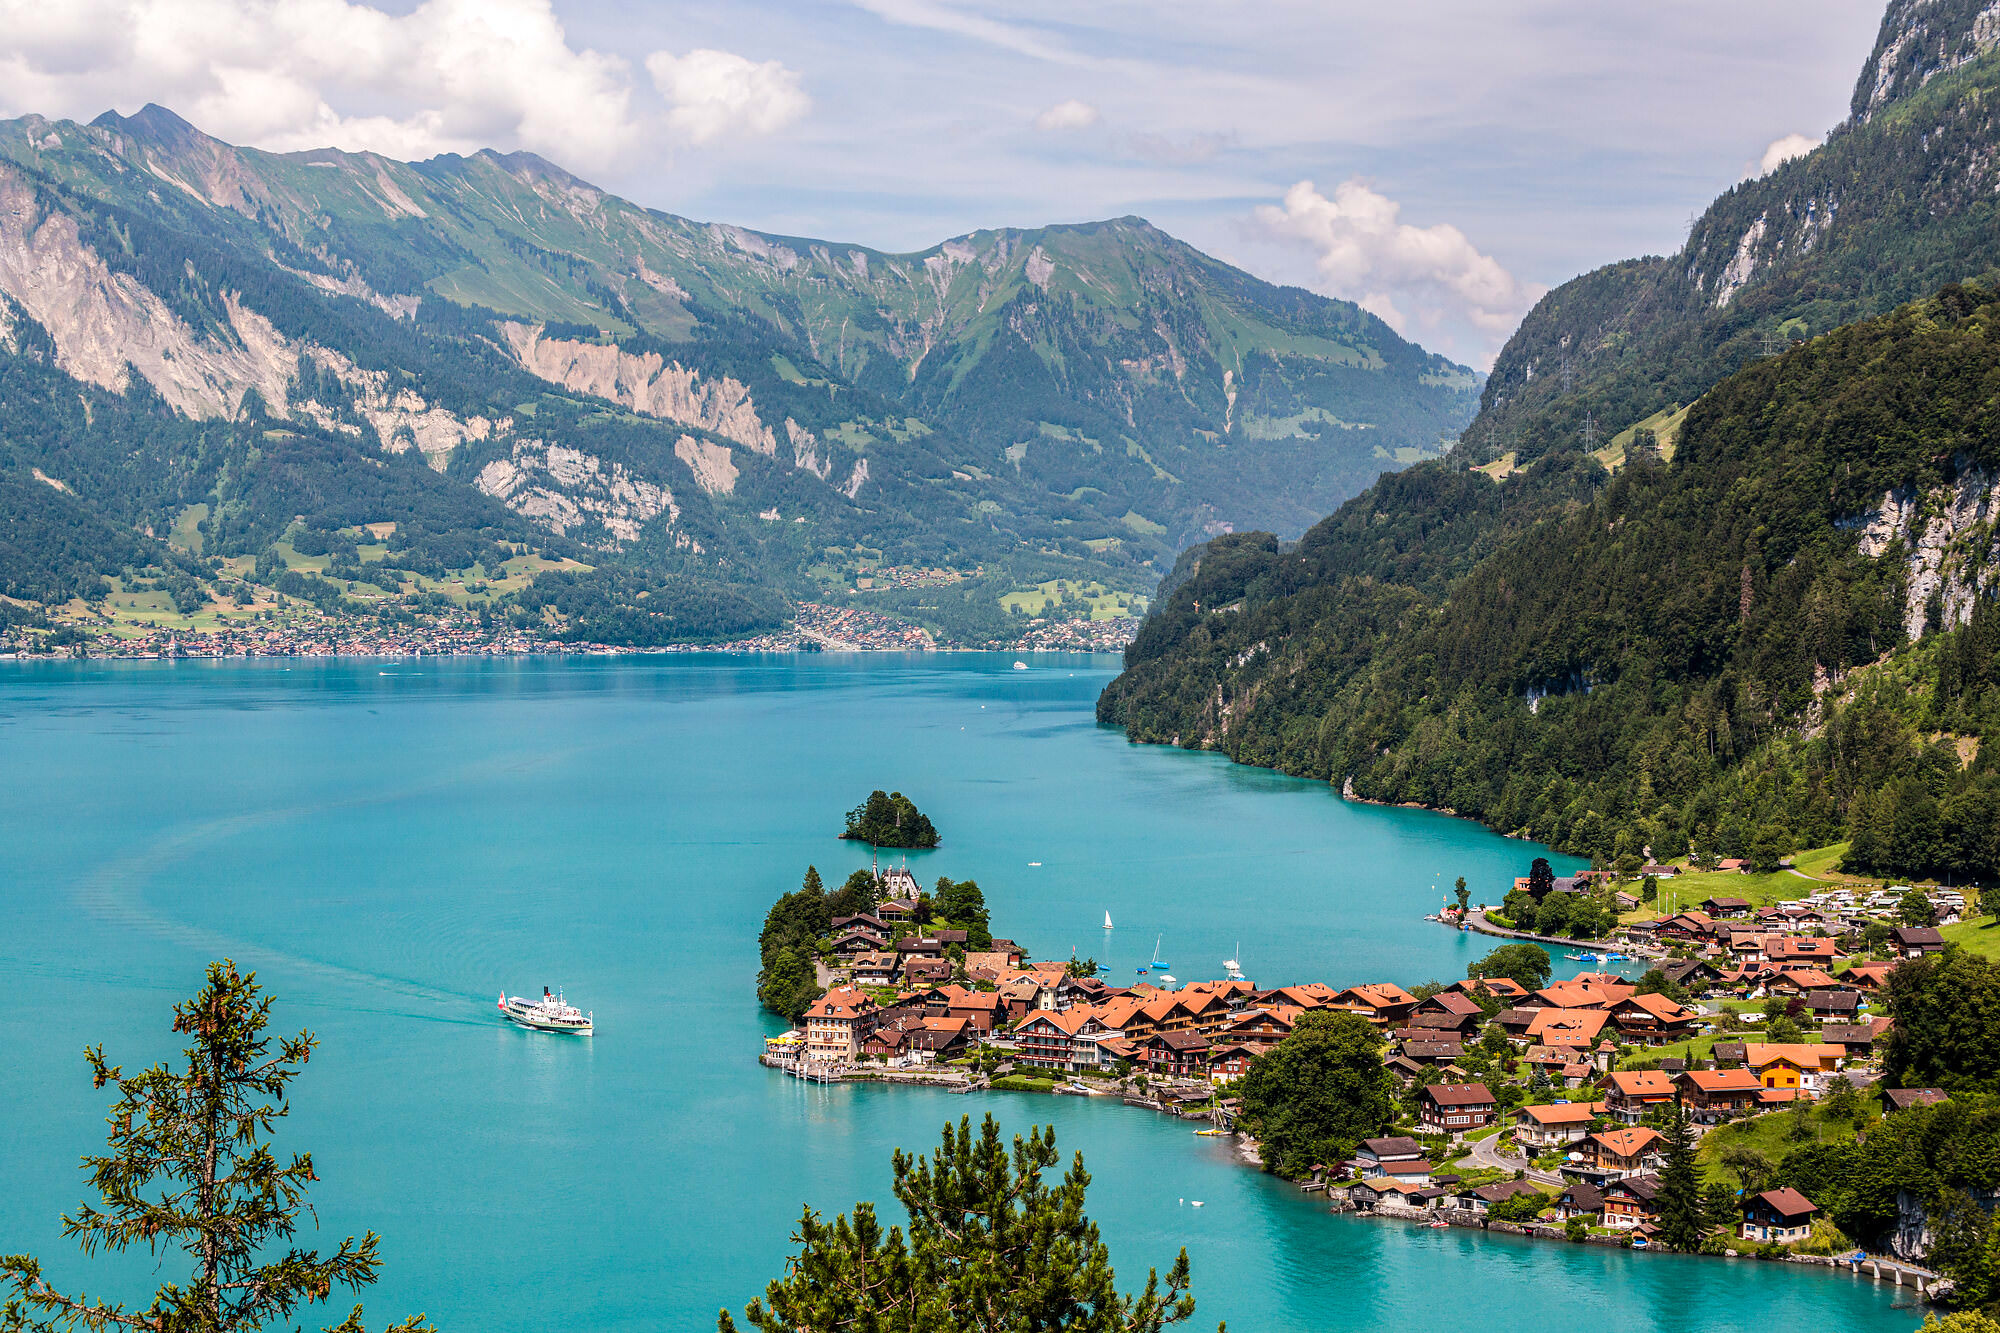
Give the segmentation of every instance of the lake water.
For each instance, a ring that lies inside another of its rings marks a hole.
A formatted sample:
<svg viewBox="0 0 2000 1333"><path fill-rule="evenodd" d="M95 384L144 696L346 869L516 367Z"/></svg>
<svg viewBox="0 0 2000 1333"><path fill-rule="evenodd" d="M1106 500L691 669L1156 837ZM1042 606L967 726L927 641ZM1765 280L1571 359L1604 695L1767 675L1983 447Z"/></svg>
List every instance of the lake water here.
<svg viewBox="0 0 2000 1333"><path fill-rule="evenodd" d="M58 1216L86 1193L77 1158L102 1146L103 1094L90 1091L81 1048L96 1041L129 1070L173 1051L168 1012L219 955L256 969L278 998L278 1025L321 1035L278 1146L314 1152L322 1247L370 1227L383 1234L384 1279L364 1295L373 1327L422 1309L447 1331L704 1329L778 1273L802 1201L828 1211L888 1195L892 1149L930 1147L945 1119L993 1110L1009 1131L1047 1122L1092 1168L1091 1202L1126 1287L1189 1247L1202 1326L1240 1330L1510 1329L1536 1322L1641 1330L1905 1330L1919 1321L1886 1287L1773 1265L1667 1258L1339 1218L1169 1119L1096 1100L802 1085L754 1063L769 1022L754 1006L755 938L765 908L813 863L835 883L867 853L835 838L845 810L877 785L910 793L945 835L942 849L910 858L920 878L977 878L996 928L1042 957L1097 956L1121 980L1159 949L1183 981L1212 976L1236 952L1257 982L1455 979L1491 943L1421 921L1458 874L1494 902L1537 850L1443 816L1344 804L1328 788L1173 750L1133 747L1091 717L1111 659L1039 657L1027 673L989 656L735 658L702 656L591 661L46 665L0 667L0 960L12 998L0 1016L0 1250L40 1253L58 1283L87 1280L92 1295L138 1295L152 1260L90 1265L59 1234ZM523 1033L496 1019L494 996L549 984L595 1012L599 1034L586 1042Z"/></svg>

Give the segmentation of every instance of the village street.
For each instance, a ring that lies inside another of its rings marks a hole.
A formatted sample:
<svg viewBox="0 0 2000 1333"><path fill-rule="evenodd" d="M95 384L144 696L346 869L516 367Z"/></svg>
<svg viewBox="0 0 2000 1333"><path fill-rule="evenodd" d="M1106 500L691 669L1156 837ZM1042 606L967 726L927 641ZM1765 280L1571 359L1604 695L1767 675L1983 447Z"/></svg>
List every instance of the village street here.
<svg viewBox="0 0 2000 1333"><path fill-rule="evenodd" d="M1499 1146L1504 1135L1495 1134L1470 1142L1469 1164L1480 1169L1495 1169L1509 1172L1526 1171L1528 1179L1538 1184L1547 1185L1560 1189L1568 1183L1558 1174L1530 1170L1527 1159L1502 1153Z"/></svg>

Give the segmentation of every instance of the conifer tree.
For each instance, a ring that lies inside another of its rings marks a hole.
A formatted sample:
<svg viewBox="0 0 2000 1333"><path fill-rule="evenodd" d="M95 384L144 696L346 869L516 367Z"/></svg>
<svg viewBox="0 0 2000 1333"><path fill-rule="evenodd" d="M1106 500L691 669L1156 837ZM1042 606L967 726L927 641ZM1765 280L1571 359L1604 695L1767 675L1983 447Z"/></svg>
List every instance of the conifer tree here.
<svg viewBox="0 0 2000 1333"><path fill-rule="evenodd" d="M1677 1099L1667 1123L1666 1163L1657 1197L1657 1204L1663 1241L1671 1249L1690 1252L1698 1249L1707 1231L1705 1199L1690 1132L1682 1103Z"/></svg>
<svg viewBox="0 0 2000 1333"><path fill-rule="evenodd" d="M1089 1178L1079 1153L1058 1186L1048 1185L1043 1173L1059 1162L1053 1128L1036 1128L1007 1148L990 1114L975 1137L967 1117L944 1128L941 1147L927 1159L896 1151L893 1161L895 1195L910 1217L909 1230L883 1228L869 1202L828 1223L808 1207L793 1238L800 1247L785 1270L744 1312L745 1323L762 1333L890 1333L1013 1333L1021 1329L1057 1333L1153 1333L1193 1317L1186 1250L1181 1251L1163 1286L1154 1270L1137 1296L1118 1293L1107 1247L1082 1209ZM718 1315L719 1333L734 1333L738 1327L726 1309Z"/></svg>
<svg viewBox="0 0 2000 1333"><path fill-rule="evenodd" d="M296 1313L329 1298L335 1286L355 1291L376 1281L379 1263L376 1233L345 1239L331 1255L289 1246L310 1183L316 1180L310 1154L296 1154L282 1164L265 1141L275 1121L287 1115L286 1092L318 1044L310 1031L274 1042L265 1032L272 1003L254 980L226 960L209 964L205 988L175 1008L174 1032L190 1036L184 1071L159 1064L129 1078L104 1059L101 1045L85 1051L97 1088L116 1085L107 1153L84 1159L100 1199L63 1218L64 1235L76 1237L87 1254L142 1245L155 1254L179 1247L194 1261L189 1278L160 1286L142 1307L58 1292L43 1276L39 1261L25 1254L0 1257L0 1279L14 1292L0 1315L0 1328L68 1333L230 1333L292 1323ZM358 1305L328 1333L362 1333L362 1306ZM417 1333L430 1327L421 1315L391 1327L388 1333Z"/></svg>

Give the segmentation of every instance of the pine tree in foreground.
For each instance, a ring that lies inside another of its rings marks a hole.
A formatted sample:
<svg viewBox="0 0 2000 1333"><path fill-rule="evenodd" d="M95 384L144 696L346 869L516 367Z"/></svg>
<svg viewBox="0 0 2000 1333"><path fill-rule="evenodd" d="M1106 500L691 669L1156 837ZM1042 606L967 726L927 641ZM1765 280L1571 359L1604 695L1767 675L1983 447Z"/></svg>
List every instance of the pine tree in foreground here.
<svg viewBox="0 0 2000 1333"><path fill-rule="evenodd" d="M131 1078L105 1062L101 1046L86 1050L96 1086L117 1085L107 1153L84 1159L102 1201L63 1217L64 1235L76 1237L87 1255L142 1245L155 1254L178 1245L195 1266L187 1282L163 1284L142 1309L58 1292L43 1278L39 1261L25 1254L0 1257L0 1279L13 1290L0 1314L3 1333L133 1330L143 1333L231 1333L291 1322L295 1312L328 1299L336 1286L357 1290L377 1280L377 1235L345 1239L333 1254L276 1246L291 1239L314 1174L310 1155L296 1155L282 1165L263 1141L287 1110L284 1093L318 1044L310 1032L274 1041L264 1034L272 1001L226 959L209 965L206 984L195 998L176 1006L173 1030L191 1038L185 1071L158 1064ZM327 1333L364 1333L360 1304ZM392 1327L388 1333L429 1333L421 1315Z"/></svg>
<svg viewBox="0 0 2000 1333"><path fill-rule="evenodd" d="M1082 1209L1089 1178L1078 1153L1059 1186L1047 1185L1042 1173L1059 1162L1053 1128L1034 1128L1026 1139L1015 1136L1010 1154L990 1114L975 1137L966 1118L944 1128L940 1148L930 1158L894 1154L894 1192L911 1219L907 1238L899 1227L883 1228L869 1202L828 1224L808 1208L793 1239L800 1247L778 1280L744 1311L748 1324L762 1333L1153 1333L1193 1317L1187 1254L1183 1248L1163 1286L1154 1270L1136 1298L1118 1293L1106 1246ZM726 1309L719 1315L719 1333L735 1333L737 1326Z"/></svg>
<svg viewBox="0 0 2000 1333"><path fill-rule="evenodd" d="M1681 1102L1676 1099L1667 1128L1666 1164L1661 1176L1656 1202L1662 1241L1671 1249L1690 1253L1699 1249L1708 1230L1709 1219L1691 1134Z"/></svg>

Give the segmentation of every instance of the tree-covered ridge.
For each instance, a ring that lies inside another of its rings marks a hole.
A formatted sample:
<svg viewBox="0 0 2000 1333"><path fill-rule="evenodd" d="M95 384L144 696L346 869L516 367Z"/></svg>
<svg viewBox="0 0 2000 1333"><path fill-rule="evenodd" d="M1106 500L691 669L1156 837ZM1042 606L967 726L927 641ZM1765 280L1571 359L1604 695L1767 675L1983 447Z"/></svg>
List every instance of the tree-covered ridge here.
<svg viewBox="0 0 2000 1333"><path fill-rule="evenodd" d="M1819 149L1730 188L1696 220L1680 253L1619 262L1585 274L1549 292L1508 340L1482 393L1481 411L1455 456L1476 463L1510 454L1519 464L1583 444L1587 429L1596 449L1661 412L1690 404L1727 375L1778 349L2000 267L1991 163L2000 138L2000 55L1967 45L1960 59L1907 86L1873 115L1838 126ZM1926 5L1924 25L1970 30L1972 5L1955 0L1948 6ZM1919 63L1940 48L1889 47L1876 54ZM1898 3L1885 19L1885 33L1901 26Z"/></svg>
<svg viewBox="0 0 2000 1333"><path fill-rule="evenodd" d="M1870 870L2000 875L2000 776L1982 740L2000 707L2000 605L1994 601L1992 509L2000 465L2000 302L1979 289L1953 288L1887 316L1848 327L1734 376L1693 406L1671 464L1638 458L1591 500L1507 534L1439 599L1365 573L1327 573L1319 555L1335 532L1355 528L1359 500L1289 553L1254 534L1214 544L1146 625L1099 711L1138 738L1220 748L1239 759L1342 782L1364 797L1446 807L1598 859L1687 847L1744 855L1761 832L1790 846L1822 846L1856 830ZM1921 837L1871 834L1892 827L1925 829ZM1474 506L1492 482L1467 480Z"/></svg>
<svg viewBox="0 0 2000 1333"><path fill-rule="evenodd" d="M864 841L873 846L902 849L929 849L938 846L939 835L929 818L921 813L912 801L899 792L887 793L878 788L863 802L847 814L842 838Z"/></svg>

